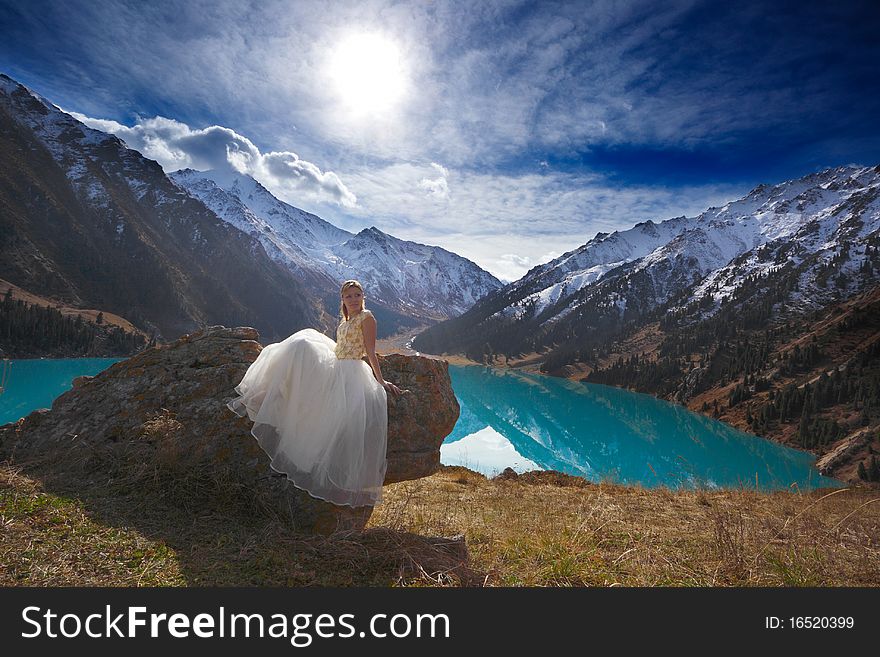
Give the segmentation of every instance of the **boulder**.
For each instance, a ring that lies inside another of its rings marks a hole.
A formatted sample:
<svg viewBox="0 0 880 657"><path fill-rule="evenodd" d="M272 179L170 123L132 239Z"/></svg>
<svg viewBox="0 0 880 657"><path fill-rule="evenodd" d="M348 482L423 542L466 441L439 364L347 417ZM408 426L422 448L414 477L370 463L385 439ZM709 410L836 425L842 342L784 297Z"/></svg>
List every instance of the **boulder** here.
<svg viewBox="0 0 880 657"><path fill-rule="evenodd" d="M27 462L51 463L52 471L80 477L120 476L122 468L153 471L167 477L186 477L193 473L235 483L240 490L281 513L298 531L323 533L364 527L373 507L342 507L312 497L269 468L269 459L250 434L251 422L230 412L225 404L236 395L233 390L262 349L255 329L215 326L184 336L171 344L151 348L116 364L94 377L78 377L72 389L55 400L50 411L36 411L18 422L0 427L0 457L26 466ZM389 395L389 426L386 483L417 479L439 470L439 447L456 423L459 413L445 361L423 357L394 354L379 357L383 375L408 392L398 398Z"/></svg>

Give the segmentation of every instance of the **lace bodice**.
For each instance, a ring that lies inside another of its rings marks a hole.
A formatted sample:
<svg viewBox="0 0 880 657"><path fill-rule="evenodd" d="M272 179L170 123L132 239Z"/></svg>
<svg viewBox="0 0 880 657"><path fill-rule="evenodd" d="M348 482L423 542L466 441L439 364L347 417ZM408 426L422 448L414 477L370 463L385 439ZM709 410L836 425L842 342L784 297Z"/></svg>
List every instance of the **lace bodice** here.
<svg viewBox="0 0 880 657"><path fill-rule="evenodd" d="M337 331L337 338L335 352L338 359L361 359L365 354L365 348L361 326L365 316L373 314L368 310L364 310L347 320L343 320L339 325Z"/></svg>

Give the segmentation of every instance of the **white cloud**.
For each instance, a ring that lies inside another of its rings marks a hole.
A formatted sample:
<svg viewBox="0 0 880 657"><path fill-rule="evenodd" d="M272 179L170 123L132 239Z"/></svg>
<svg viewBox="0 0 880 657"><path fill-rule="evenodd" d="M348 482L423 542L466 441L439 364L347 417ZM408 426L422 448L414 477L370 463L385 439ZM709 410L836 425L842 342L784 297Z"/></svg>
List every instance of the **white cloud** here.
<svg viewBox="0 0 880 657"><path fill-rule="evenodd" d="M163 117L141 118L131 128L114 121L89 117L77 112L68 112L74 117L91 127L117 135L130 147L155 160L168 172L183 168L192 168L200 170L231 168L254 177L275 194L282 197L298 197L300 201L329 202L346 207L355 207L357 199L335 172L322 170L317 164L301 159L294 151L262 153L252 141L229 128L215 125L202 129L193 129L184 123Z"/></svg>
<svg viewBox="0 0 880 657"><path fill-rule="evenodd" d="M435 169L443 178L448 177L449 173L447 168L437 163L431 162L431 167Z"/></svg>
<svg viewBox="0 0 880 657"><path fill-rule="evenodd" d="M449 192L448 177L449 173L448 169L439 164L432 162L430 166L441 175L436 178L422 178L419 183L419 187L425 190L428 196L438 200L449 200Z"/></svg>
<svg viewBox="0 0 880 657"><path fill-rule="evenodd" d="M263 155L259 170L264 171L263 179L274 180L271 184L275 189L286 188L288 193L295 194L303 188L312 188L320 190L323 196L327 196L343 206L352 207L356 205L357 198L348 189L336 173L329 171L324 172L316 165L301 159L293 152L271 152Z"/></svg>
<svg viewBox="0 0 880 657"><path fill-rule="evenodd" d="M522 256L515 254L502 254L499 258L503 261L508 261L520 267L527 266L531 265L531 259L527 257Z"/></svg>
<svg viewBox="0 0 880 657"><path fill-rule="evenodd" d="M500 279L506 282L512 281L522 277L523 274L534 267L548 262L562 255L563 251L555 251L551 250L538 256L525 256L514 253L503 254L497 258L495 266L495 275Z"/></svg>
<svg viewBox="0 0 880 657"><path fill-rule="evenodd" d="M524 271L527 271L533 267L553 258L548 258L539 262L535 262L531 257L510 253L500 255L496 261L495 267L496 277L505 282L509 282L517 279L522 276Z"/></svg>

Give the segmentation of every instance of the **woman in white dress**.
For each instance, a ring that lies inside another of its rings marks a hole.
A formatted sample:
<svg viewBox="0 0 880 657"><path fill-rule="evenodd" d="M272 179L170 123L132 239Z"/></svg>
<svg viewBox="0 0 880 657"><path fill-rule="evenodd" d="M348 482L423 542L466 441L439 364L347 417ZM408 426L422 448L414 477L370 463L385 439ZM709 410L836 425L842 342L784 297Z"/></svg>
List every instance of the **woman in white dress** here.
<svg viewBox="0 0 880 657"><path fill-rule="evenodd" d="M398 396L402 390L383 378L375 351L377 325L372 313L365 308L363 287L356 280L348 280L340 290L342 319L337 330L337 342L313 329L300 330L281 342L267 345L249 368L235 391L239 394L227 406L243 418L246 414L254 423L252 433L270 458L273 469L286 475L292 483L315 497L340 505L373 506L379 502L386 470L387 423L387 390ZM365 353L370 366L361 359Z"/></svg>

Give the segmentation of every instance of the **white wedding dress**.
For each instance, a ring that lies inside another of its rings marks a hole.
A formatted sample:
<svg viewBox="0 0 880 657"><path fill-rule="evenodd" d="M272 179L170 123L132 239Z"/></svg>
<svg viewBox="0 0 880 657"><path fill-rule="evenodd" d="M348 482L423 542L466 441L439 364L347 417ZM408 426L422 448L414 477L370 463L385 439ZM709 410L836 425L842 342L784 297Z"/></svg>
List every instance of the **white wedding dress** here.
<svg viewBox="0 0 880 657"><path fill-rule="evenodd" d="M369 365L360 358L365 354L361 324L370 311L364 310L339 324L336 342L314 329L301 330L281 342L266 346L249 368L235 391L239 394L227 406L243 418L246 414L254 423L252 434L270 457L272 469L286 475L293 484L316 497L339 505L360 506L377 504L381 499L382 486L387 468L387 400L385 388L377 382Z"/></svg>

